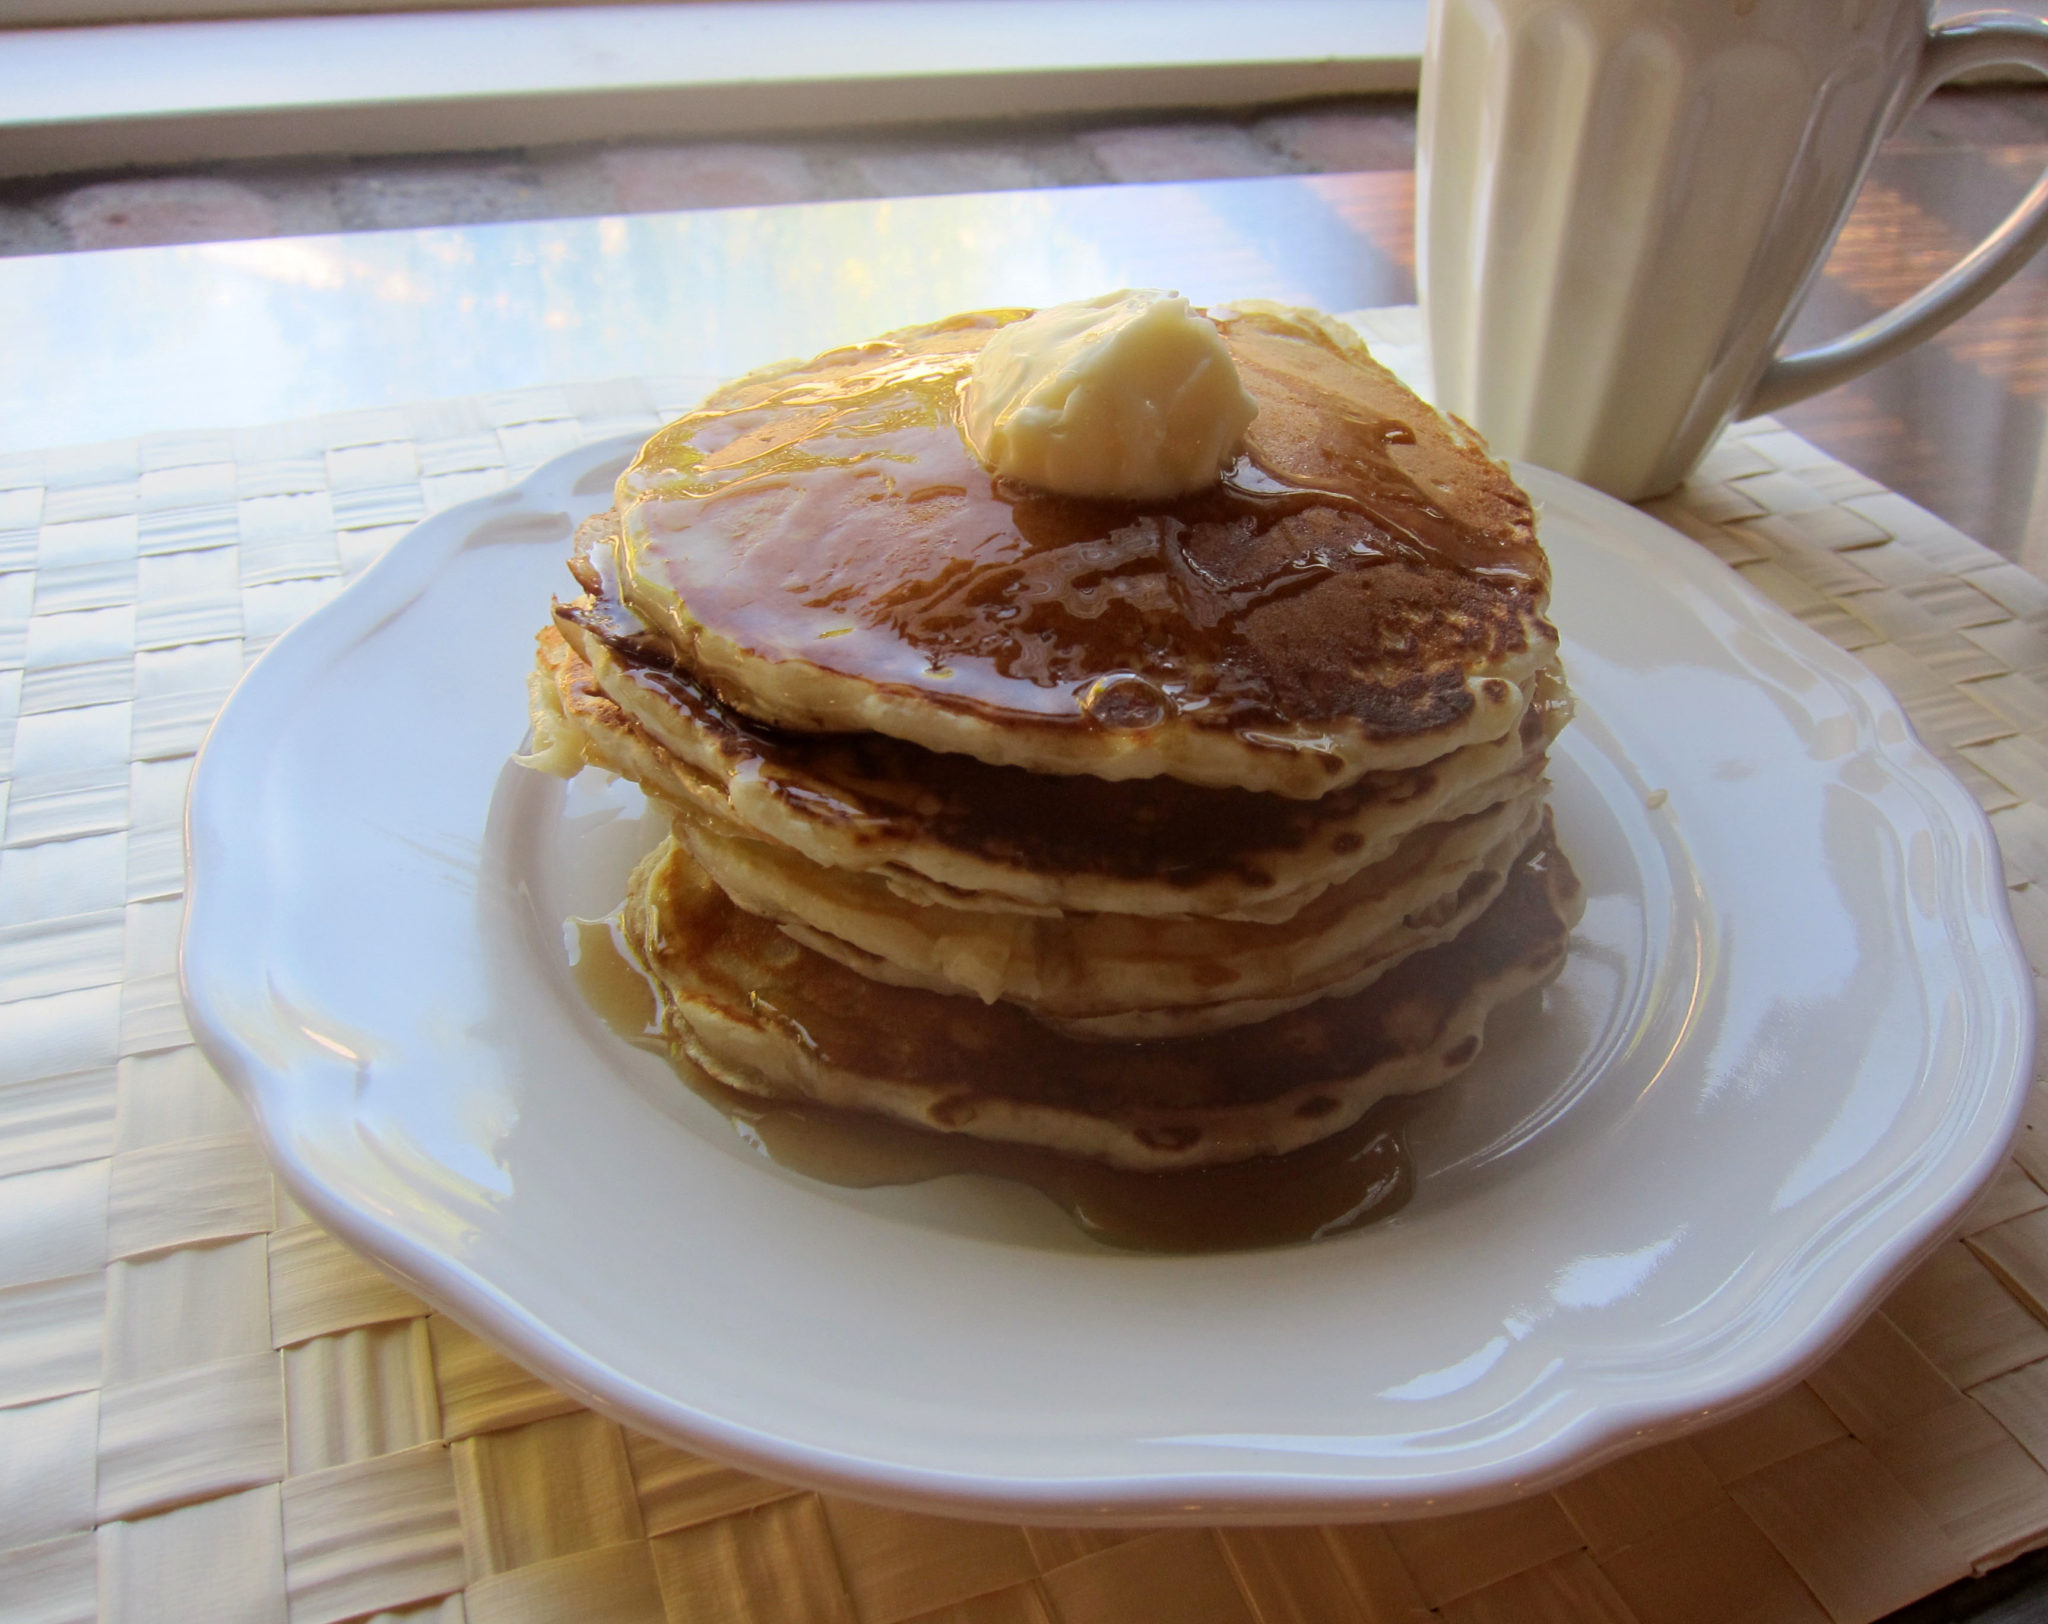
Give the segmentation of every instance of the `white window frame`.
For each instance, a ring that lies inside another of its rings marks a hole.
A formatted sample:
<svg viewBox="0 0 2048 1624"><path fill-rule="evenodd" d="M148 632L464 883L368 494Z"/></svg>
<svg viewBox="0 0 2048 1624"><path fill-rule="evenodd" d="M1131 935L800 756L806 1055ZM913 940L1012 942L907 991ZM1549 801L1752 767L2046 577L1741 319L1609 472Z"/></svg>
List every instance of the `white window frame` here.
<svg viewBox="0 0 2048 1624"><path fill-rule="evenodd" d="M1317 96L1412 90L1416 84L1427 0L696 0L662 3L463 9L0 29L0 175L264 156L461 150L614 138L741 137L759 132L1280 102ZM167 7L221 0L13 0L13 5Z"/></svg>

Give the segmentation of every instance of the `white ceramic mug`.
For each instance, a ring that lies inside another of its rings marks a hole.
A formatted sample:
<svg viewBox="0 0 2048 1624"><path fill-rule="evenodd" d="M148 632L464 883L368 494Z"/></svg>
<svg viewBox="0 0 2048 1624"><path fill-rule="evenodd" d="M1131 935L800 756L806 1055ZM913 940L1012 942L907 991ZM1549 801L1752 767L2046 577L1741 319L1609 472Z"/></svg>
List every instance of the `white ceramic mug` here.
<svg viewBox="0 0 2048 1624"><path fill-rule="evenodd" d="M1778 344L1850 208L1881 137L1935 87L1975 68L2017 62L2048 74L2048 24L2003 13L1975 13L1934 25L1931 0L1432 0L1421 96L1419 160L1419 279L1440 405L1477 426L1499 455L1524 457L1634 500L1679 484L1730 419L1776 408L1836 384L1920 341L1988 296L2048 235L2048 177L1973 254L1908 302L1821 350L1774 360Z"/></svg>

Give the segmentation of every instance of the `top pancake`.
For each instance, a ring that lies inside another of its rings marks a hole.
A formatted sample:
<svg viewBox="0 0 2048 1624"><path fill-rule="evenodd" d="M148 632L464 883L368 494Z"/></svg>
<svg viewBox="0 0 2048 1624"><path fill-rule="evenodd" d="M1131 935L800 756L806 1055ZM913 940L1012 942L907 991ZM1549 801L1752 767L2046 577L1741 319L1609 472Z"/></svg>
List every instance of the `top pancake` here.
<svg viewBox="0 0 2048 1624"><path fill-rule="evenodd" d="M1021 310L967 316L748 376L653 437L618 483L617 580L630 607L725 704L760 721L796 731L875 732L999 765L1116 779L1158 776L1312 798L1372 771L1415 765L1514 728L1556 637L1543 618L1549 580L1527 500L1470 435L1436 417L1339 328L1309 313L1249 305L1212 312L1258 410L1239 461L1219 486L1165 503L1139 504L1068 498L995 478L976 461L956 426L957 395L983 342Z"/></svg>

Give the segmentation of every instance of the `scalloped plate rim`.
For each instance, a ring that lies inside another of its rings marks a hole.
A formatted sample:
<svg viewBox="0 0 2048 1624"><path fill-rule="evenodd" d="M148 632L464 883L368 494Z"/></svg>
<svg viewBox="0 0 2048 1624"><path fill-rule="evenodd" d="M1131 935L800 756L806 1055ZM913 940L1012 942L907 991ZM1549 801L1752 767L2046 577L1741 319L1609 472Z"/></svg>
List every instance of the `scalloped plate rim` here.
<svg viewBox="0 0 2048 1624"><path fill-rule="evenodd" d="M1940 1179L1910 1223L1901 1223L1833 1281L1827 1305L1797 1330L1726 1378L1633 1398L1616 1390L1495 1458L1388 1485L1364 1477L1340 1484L1326 1475L1198 1470L1111 1481L1095 1477L1011 1479L910 1467L834 1452L719 1420L586 1355L570 1334L535 1320L509 1293L435 1251L317 1175L291 1140L288 1076L269 1073L222 996L220 931L231 929L214 898L226 843L217 802L231 795L210 765L335 647L373 631L426 588L486 517L559 513L547 493L580 488L642 441L635 433L597 440L548 462L510 489L430 516L336 598L279 637L222 708L195 765L187 813L188 892L178 969L187 1012L199 1045L247 1103L284 1184L309 1212L475 1331L586 1404L621 1421L774 1477L905 1507L1045 1522L1305 1522L1339 1516L1425 1516L1489 1505L1553 1485L1618 1456L1764 1401L1798 1380L1854 1330L1869 1307L1946 1238L1949 1227L2002 1165L2025 1098L2033 1039L2032 978L1998 885L1996 905L1971 914L1973 926L2000 951L1984 954L1986 974L2016 996L2000 1005L1996 1064L1958 1120ZM1890 771L1948 817L1964 852L1999 861L1989 822L1974 799L1919 741L1898 702L1873 673L1772 603L1694 544L1651 517L1545 470L1517 466L1516 475L1543 504L1583 508L1655 553L1689 585L1773 637L1783 650L1899 729L1872 745Z"/></svg>

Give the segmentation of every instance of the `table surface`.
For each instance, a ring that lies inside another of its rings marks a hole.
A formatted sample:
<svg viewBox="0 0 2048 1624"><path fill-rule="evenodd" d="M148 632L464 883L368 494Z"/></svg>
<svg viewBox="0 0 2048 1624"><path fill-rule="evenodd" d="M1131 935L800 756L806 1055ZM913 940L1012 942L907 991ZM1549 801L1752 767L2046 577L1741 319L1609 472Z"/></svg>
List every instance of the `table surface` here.
<svg viewBox="0 0 2048 1624"><path fill-rule="evenodd" d="M1281 1537L1037 1537L1014 1546L763 1486L602 1428L334 1250L267 1182L185 1042L168 970L179 897L176 796L204 723L242 663L429 509L496 486L575 438L640 421L722 374L960 307L1053 301L1121 284L1178 286L1201 300L1257 295L1341 309L1400 301L1412 290L1412 179L1385 173L745 209L135 250L0 261L0 775L0 986L0 1456L33 1463L0 1476L0 1619L137 1618L349 1619L386 1605L444 1619L578 1618L561 1563L623 1600L615 1617L685 1617L676 1598L781 1548L871 1558L819 1616L1077 1619L1115 1616L1115 1599L1224 1574L1245 1617L1304 1617L1319 1584L1358 1616L1700 1618L1705 1594L1788 1619L1864 1620L2048 1538L2048 1196L2028 1147L1954 1241L1825 1372L1755 1417L1500 1514L1293 1545ZM2037 967L2048 935L2029 898L2048 856L2048 588L1768 422L1744 431L1662 512L1815 627L1872 663L1995 817ZM1906 418L1920 439L1982 423L1889 373L1837 426ZM240 1591L214 1571L251 1534L284 1529L273 1567ZM403 1533L377 1517L407 1495L418 1546L352 1567L342 1556ZM572 1494L520 1496L521 1460L592 1472ZM1868 268L1839 272L1809 320L1838 325ZM220 1308L151 1343L185 1292L218 1289ZM2003 367L2008 416L2036 406ZM173 1607L155 1587L181 1572L194 1589ZM886 1608L868 1586L907 1561Z"/></svg>

